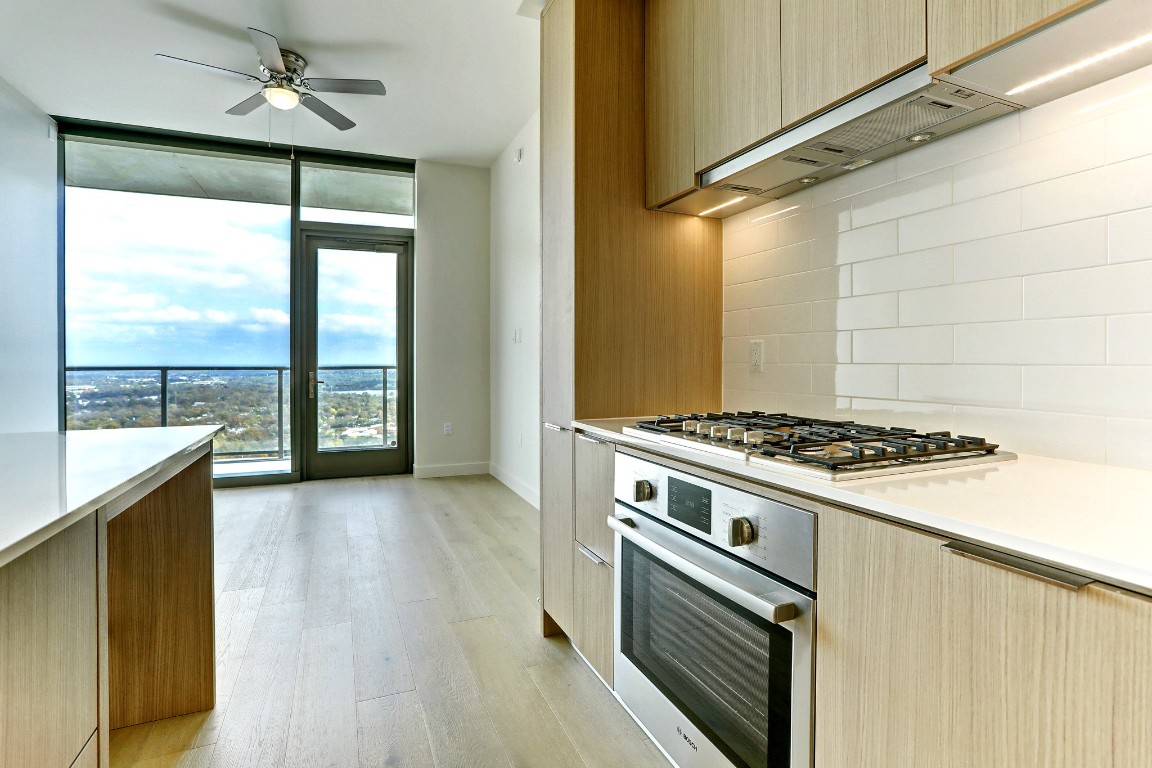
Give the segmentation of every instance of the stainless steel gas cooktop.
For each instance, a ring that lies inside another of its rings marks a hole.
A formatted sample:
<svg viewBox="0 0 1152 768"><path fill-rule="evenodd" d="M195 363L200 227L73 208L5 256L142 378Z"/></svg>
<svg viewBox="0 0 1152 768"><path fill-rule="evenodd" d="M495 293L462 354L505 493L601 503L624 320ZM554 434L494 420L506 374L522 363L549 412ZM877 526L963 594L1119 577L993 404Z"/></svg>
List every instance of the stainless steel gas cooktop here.
<svg viewBox="0 0 1152 768"><path fill-rule="evenodd" d="M980 437L952 434L946 431L922 432L910 428L873 426L854 422L811 418L787 414L754 411L662 416L624 427L624 434L744 461L748 463L831 480L851 479L1015 459L1015 454L997 450L999 446Z"/></svg>

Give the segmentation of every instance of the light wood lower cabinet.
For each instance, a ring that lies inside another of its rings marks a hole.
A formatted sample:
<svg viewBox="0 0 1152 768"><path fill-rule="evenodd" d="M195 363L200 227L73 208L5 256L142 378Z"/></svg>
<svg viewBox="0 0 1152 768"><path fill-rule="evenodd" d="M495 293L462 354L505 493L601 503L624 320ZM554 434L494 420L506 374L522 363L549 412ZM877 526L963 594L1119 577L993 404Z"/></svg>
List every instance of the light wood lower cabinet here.
<svg viewBox="0 0 1152 768"><path fill-rule="evenodd" d="M594 560L578 550L579 544L574 543L577 550L574 555L573 631L570 635L571 642L610 687L613 681L613 568L601 560Z"/></svg>
<svg viewBox="0 0 1152 768"><path fill-rule="evenodd" d="M77 758L97 727L97 653L96 514L90 514L0 569L0 766L42 766L46 768L67 768Z"/></svg>
<svg viewBox="0 0 1152 768"><path fill-rule="evenodd" d="M90 737L88 742L72 764L72 768L97 768L100 764L100 752L98 735L94 732ZM107 760L104 765L108 765Z"/></svg>
<svg viewBox="0 0 1152 768"><path fill-rule="evenodd" d="M605 520L613 513L614 502L613 480L615 449L613 444L578 433L575 437L574 467L575 503L575 539L608 564L613 565L614 535Z"/></svg>
<svg viewBox="0 0 1152 768"><path fill-rule="evenodd" d="M1075 592L947 552L935 536L833 508L820 514L816 704L816 768L848 768L854 766L930 766L937 768L1129 768L1152 765L1152 599L1094 583Z"/></svg>
<svg viewBox="0 0 1152 768"><path fill-rule="evenodd" d="M567 429L558 430L545 426L542 430L541 466L542 470L540 527L543 623L543 634L550 635L562 632L571 636L573 621L572 609L574 520L573 511L573 432Z"/></svg>

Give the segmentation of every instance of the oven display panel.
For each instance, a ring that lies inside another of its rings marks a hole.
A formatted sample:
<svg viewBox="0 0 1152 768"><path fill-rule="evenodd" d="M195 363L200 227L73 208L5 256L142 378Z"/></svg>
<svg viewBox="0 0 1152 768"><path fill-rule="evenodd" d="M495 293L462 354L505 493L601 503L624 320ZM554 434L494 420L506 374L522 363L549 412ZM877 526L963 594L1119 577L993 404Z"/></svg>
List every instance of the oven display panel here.
<svg viewBox="0 0 1152 768"><path fill-rule="evenodd" d="M668 478L668 515L672 518L710 535L712 515L712 491L672 477Z"/></svg>

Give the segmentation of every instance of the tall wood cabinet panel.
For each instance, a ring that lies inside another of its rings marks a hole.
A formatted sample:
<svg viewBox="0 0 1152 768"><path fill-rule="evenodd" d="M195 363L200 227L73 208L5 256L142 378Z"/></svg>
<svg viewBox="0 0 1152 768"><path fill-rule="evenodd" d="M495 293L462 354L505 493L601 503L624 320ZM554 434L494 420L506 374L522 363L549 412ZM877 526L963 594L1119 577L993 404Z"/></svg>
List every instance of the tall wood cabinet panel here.
<svg viewBox="0 0 1152 768"><path fill-rule="evenodd" d="M544 635L554 634L558 631L570 634L573 626L572 617L574 516L573 511L573 434L571 430L546 427L543 431L541 458L542 473L541 494L541 517L540 521L542 596L544 615Z"/></svg>
<svg viewBox="0 0 1152 768"><path fill-rule="evenodd" d="M781 126L780 0L698 0L695 4L694 67L694 138L696 170L703 170L735 154L778 130Z"/></svg>
<svg viewBox="0 0 1152 768"><path fill-rule="evenodd" d="M782 121L785 126L794 123L850 96L925 58L927 54L925 0L781 0L781 38Z"/></svg>
<svg viewBox="0 0 1152 768"><path fill-rule="evenodd" d="M819 512L818 562L819 566L817 638L816 642L815 759L816 766L947 766L951 745L940 724L946 718L942 700L939 651L944 636L940 540L833 508Z"/></svg>
<svg viewBox="0 0 1152 768"><path fill-rule="evenodd" d="M579 433L575 437L574 467L575 481L575 539L608 564L613 565L614 535L605 521L613 513L614 503L613 480L615 449L612 443L600 441Z"/></svg>
<svg viewBox="0 0 1152 768"><path fill-rule="evenodd" d="M935 73L947 72L959 65L984 53L1001 43L1020 36L1053 19L1088 4L1095 0L1013 0L1009 2L990 2L986 0L927 0L927 32L929 68Z"/></svg>
<svg viewBox="0 0 1152 768"><path fill-rule="evenodd" d="M647 0L645 27L645 77L647 206L655 207L695 188L694 103L693 40L695 6L701 0Z"/></svg>
<svg viewBox="0 0 1152 768"><path fill-rule="evenodd" d="M97 662L96 523L94 512L0 569L0 765L66 768L78 757L98 727Z"/></svg>

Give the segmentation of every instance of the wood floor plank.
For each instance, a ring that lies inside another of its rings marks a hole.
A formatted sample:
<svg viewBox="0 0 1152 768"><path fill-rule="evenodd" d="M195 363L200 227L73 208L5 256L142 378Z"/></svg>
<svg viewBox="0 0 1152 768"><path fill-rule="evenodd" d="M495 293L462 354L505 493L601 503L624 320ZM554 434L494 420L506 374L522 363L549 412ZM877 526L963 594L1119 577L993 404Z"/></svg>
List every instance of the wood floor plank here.
<svg viewBox="0 0 1152 768"><path fill-rule="evenodd" d="M136 764L165 756L180 754L214 744L226 711L226 705L216 707L210 710L155 721L136 754Z"/></svg>
<svg viewBox="0 0 1152 768"><path fill-rule="evenodd" d="M414 548L411 540L394 540L381 536L381 543L395 600L398 604L433 599L437 596L436 588L425 567L424 560Z"/></svg>
<svg viewBox="0 0 1152 768"><path fill-rule="evenodd" d="M589 768L616 768L623 765L632 768L668 768L668 762L590 669L582 663L556 662L531 667L527 671L558 718Z"/></svg>
<svg viewBox="0 0 1152 768"><path fill-rule="evenodd" d="M532 555L512 544L503 544L495 546L488 546L488 548L502 568L525 597L529 599L532 603L536 603L540 596L541 588L538 564L539 558L539 548L532 549Z"/></svg>
<svg viewBox="0 0 1152 768"><path fill-rule="evenodd" d="M407 768L435 768L436 764L433 757L423 710L418 694L414 690L357 703L359 758L361 768L390 768L395 765Z"/></svg>
<svg viewBox="0 0 1152 768"><path fill-rule="evenodd" d="M437 599L399 604L398 609L407 647L420 650L413 653L411 661L420 701L424 710L432 750L438 766L483 766L487 768L506 768L512 765L482 701L475 681L454 634L440 612Z"/></svg>
<svg viewBox="0 0 1152 768"><path fill-rule="evenodd" d="M348 561L346 556L323 556L312 558L306 601L305 618L305 629L309 628L348 623L351 619L348 577Z"/></svg>
<svg viewBox="0 0 1152 768"><path fill-rule="evenodd" d="M379 536L351 537L349 575L354 653L356 699L362 701L411 690L415 687L389 580Z"/></svg>
<svg viewBox="0 0 1152 768"><path fill-rule="evenodd" d="M246 651L265 591L263 587L227 592L217 600L215 608L215 647L217 663L216 684L217 704L229 698Z"/></svg>
<svg viewBox="0 0 1152 768"><path fill-rule="evenodd" d="M489 618L453 623L451 627L462 648L489 714L513 763L518 766L546 768L584 768L584 764L573 744L525 669L521 666L495 620Z"/></svg>
<svg viewBox="0 0 1152 768"><path fill-rule="evenodd" d="M351 505L347 513L347 527L346 532L349 539L365 536L378 536L379 532L373 507L365 500Z"/></svg>
<svg viewBox="0 0 1152 768"><path fill-rule="evenodd" d="M313 532L292 531L286 532L280 543L269 577L263 600L264 604L273 604L295 602L301 602L306 599L311 563L315 547L315 536Z"/></svg>
<svg viewBox="0 0 1152 768"><path fill-rule="evenodd" d="M284 765L290 768L356 768L358 761L356 710L354 683L352 627L350 623L303 629L299 667L292 708L292 716Z"/></svg>
<svg viewBox="0 0 1152 768"><path fill-rule="evenodd" d="M491 615L491 610L474 587L472 582L437 526L429 525L424 536L407 544L413 556L420 558L439 602L441 612L449 622L459 621Z"/></svg>
<svg viewBox="0 0 1152 768"><path fill-rule="evenodd" d="M209 745L190 750L158 756L153 758L139 761L134 764L135 768L210 768L215 746Z"/></svg>
<svg viewBox="0 0 1152 768"><path fill-rule="evenodd" d="M289 516L289 508L286 504L268 503L247 544L241 553L230 573L225 591L264 587L267 583L277 549Z"/></svg>
<svg viewBox="0 0 1152 768"><path fill-rule="evenodd" d="M427 504L415 487L406 485L389 488L385 487L379 495L372 503L379 535L390 541L412 540L419 537L426 520L424 515Z"/></svg>
<svg viewBox="0 0 1152 768"><path fill-rule="evenodd" d="M250 643L223 722L219 730L212 768L251 768L257 766L273 767L281 765L286 748L297 676L305 606L303 602L262 606L256 621Z"/></svg>
<svg viewBox="0 0 1152 768"><path fill-rule="evenodd" d="M154 724L150 722L123 728L115 729L110 732L109 746L110 750L110 761L113 766L128 766L135 762L142 746Z"/></svg>

